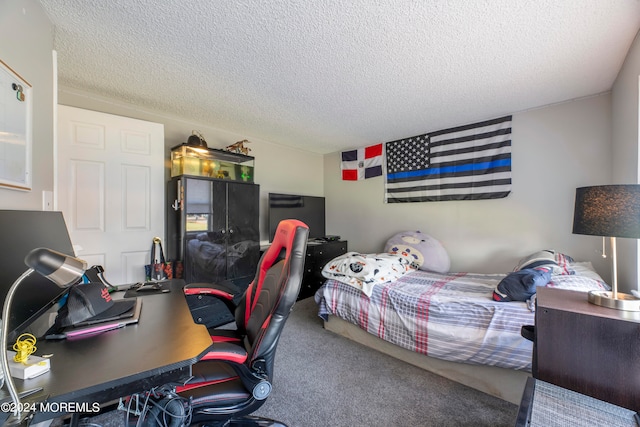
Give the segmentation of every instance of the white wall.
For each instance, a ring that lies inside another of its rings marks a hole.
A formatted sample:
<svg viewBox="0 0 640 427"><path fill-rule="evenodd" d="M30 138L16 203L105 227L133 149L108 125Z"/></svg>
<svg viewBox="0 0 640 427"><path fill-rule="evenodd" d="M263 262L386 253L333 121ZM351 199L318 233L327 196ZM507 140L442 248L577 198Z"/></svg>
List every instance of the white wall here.
<svg viewBox="0 0 640 427"><path fill-rule="evenodd" d="M610 182L612 174L610 144L611 132L610 109L610 93L512 115L512 192L507 198L494 200L383 204L383 177L360 181L341 181L340 176L340 152L325 156L325 194L328 208L327 233L340 235L349 241L349 249L368 253L382 251L386 240L394 233L405 230L419 230L440 240L451 257L451 271L509 272L521 257L541 249L556 249L582 260L591 260L605 279L609 278L609 269L598 254L602 243L598 237L572 235L573 208L576 187Z"/></svg>
<svg viewBox="0 0 640 427"><path fill-rule="evenodd" d="M197 130L203 135L209 147L221 149L240 140L247 139L251 142L245 146L251 149L250 155L255 157L254 181L260 185L260 220L261 240L268 240L267 193L275 192L310 195L323 195L323 156L295 149L291 149L275 143L253 138L249 135L241 135L214 128L202 123L197 123L160 113L142 110L138 107L68 88L60 87L58 97L61 104L150 121L164 124L166 157L166 179L169 180L169 170L170 148L185 142L192 131Z"/></svg>
<svg viewBox="0 0 640 427"><path fill-rule="evenodd" d="M42 209L42 194L44 190L53 191L53 97L52 25L37 0L1 0L0 5L0 58L16 72L32 85L33 104L32 191L20 191L0 188L0 209L23 209L38 210Z"/></svg>
<svg viewBox="0 0 640 427"><path fill-rule="evenodd" d="M636 37L629 51L612 89L612 141L613 163L615 167L613 173L613 182L623 184L640 183L639 175L640 171L638 158L639 154L639 107L640 50L640 32ZM617 239L618 253L618 277L619 285L622 290L640 289L639 284L638 257L640 253L638 249L639 241L634 239Z"/></svg>
<svg viewBox="0 0 640 427"><path fill-rule="evenodd" d="M383 205L383 178L357 182L342 182L339 173L339 153L321 156L285 148L274 142L269 142L150 112L64 88L59 95L63 104L163 123L165 127L166 149L184 141L194 129L202 131L211 147L220 148L241 139L249 139L256 161L256 182L260 184L263 204L261 219L262 239L266 238L266 193L273 191L327 196L327 233L340 235L349 240L351 249L367 252L379 251L388 237L399 230L419 229L441 240L451 255L453 270L496 271L510 269L518 258L537 249L551 247L594 262L605 279L609 279L609 264L598 257L599 238L571 235L571 221L575 187L613 182L636 182L638 178L638 76L640 72L640 42L636 38L610 94L513 115L513 192L507 199L484 201L401 204ZM0 208L41 209L43 190L53 191L53 105L52 26L36 0L2 0L0 4L0 57L34 85L34 117L33 191L29 192L0 189ZM620 246L631 245L631 251L620 251L620 286L623 291L637 284L636 242L627 239Z"/></svg>

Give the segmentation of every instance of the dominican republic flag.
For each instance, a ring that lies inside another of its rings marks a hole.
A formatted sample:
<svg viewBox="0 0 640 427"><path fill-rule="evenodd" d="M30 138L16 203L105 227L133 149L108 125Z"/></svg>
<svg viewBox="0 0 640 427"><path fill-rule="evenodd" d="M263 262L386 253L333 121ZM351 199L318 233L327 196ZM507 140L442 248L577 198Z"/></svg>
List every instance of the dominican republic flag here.
<svg viewBox="0 0 640 427"><path fill-rule="evenodd" d="M386 143L385 201L389 203L492 199L505 197L511 192L511 115L478 123L443 130L396 141Z"/></svg>
<svg viewBox="0 0 640 427"><path fill-rule="evenodd" d="M342 157L341 168L343 180L360 180L382 175L382 157L383 143L363 148L342 152Z"/></svg>

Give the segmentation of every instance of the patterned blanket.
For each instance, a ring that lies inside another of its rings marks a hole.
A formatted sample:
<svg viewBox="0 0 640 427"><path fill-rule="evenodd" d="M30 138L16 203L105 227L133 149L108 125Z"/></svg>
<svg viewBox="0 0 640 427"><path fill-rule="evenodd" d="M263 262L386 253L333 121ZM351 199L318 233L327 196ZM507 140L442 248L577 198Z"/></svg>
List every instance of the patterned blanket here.
<svg viewBox="0 0 640 427"><path fill-rule="evenodd" d="M322 274L325 278L339 281L358 288L368 296L371 296L374 286L391 282L406 274L416 271L410 264L407 258L400 255L387 253L373 254L363 254L355 252L349 252L335 258L326 264L322 270Z"/></svg>
<svg viewBox="0 0 640 427"><path fill-rule="evenodd" d="M393 282L374 286L370 298L354 286L328 279L315 295L315 300L319 305L319 315L326 320L330 314L357 325L375 336L410 350L445 360L474 364L489 365L512 369L531 371L532 343L520 335L521 325L534 325L534 315L525 302L494 302L491 294L505 274L474 274L470 273L440 274L418 270L402 277Z"/></svg>

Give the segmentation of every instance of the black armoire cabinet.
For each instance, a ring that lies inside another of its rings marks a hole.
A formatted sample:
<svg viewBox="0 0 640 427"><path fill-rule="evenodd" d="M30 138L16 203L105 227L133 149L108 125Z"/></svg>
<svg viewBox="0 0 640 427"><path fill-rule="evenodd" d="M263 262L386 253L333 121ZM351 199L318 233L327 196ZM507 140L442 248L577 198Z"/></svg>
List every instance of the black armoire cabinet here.
<svg viewBox="0 0 640 427"><path fill-rule="evenodd" d="M259 185L213 178L184 176L171 178L168 188L168 200L171 205L168 211L167 219L168 229L167 250L169 258L182 260L184 267L184 278L186 283L212 283L233 282L242 292L254 277L260 255L259 238Z"/></svg>

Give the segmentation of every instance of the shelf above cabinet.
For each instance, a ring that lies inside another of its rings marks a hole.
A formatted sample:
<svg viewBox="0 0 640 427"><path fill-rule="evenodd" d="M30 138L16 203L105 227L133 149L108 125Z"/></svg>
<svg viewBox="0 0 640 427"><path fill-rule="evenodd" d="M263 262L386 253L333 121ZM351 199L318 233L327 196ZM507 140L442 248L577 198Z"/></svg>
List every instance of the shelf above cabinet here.
<svg viewBox="0 0 640 427"><path fill-rule="evenodd" d="M254 165L255 161L254 157L241 154L233 153L217 149L190 146L186 144L182 144L171 148L171 177L185 175L214 178L235 181L247 182L251 183L254 182Z"/></svg>

